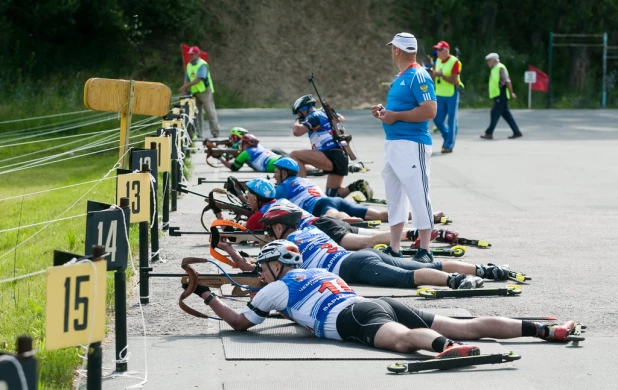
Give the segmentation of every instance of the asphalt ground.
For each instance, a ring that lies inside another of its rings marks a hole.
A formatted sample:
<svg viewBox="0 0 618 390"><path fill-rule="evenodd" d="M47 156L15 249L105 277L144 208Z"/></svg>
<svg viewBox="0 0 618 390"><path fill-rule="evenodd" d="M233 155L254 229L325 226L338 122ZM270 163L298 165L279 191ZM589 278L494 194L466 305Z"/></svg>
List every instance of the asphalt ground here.
<svg viewBox="0 0 618 390"><path fill-rule="evenodd" d="M513 363L442 372L397 376L387 374L386 366L393 362L384 360L276 361L226 361L217 321L192 318L178 308L179 284L176 279L163 278L151 280L150 304L143 306L146 329L144 338L139 307L132 297L129 314L130 376L113 376L113 332L109 337L104 349L105 389L120 389L139 382L147 372L148 382L144 387L154 389L288 389L309 389L342 386L354 388L440 388L453 386L478 389L516 386L521 389L574 388L616 389L613 373L618 364L613 348L618 348L618 288L616 284L618 246L615 242L618 223L618 111L603 110L541 111L518 110L513 113L525 137L507 140L510 131L504 122L500 122L493 141L479 139L489 120L489 110L461 110L460 129L454 153L446 155L438 153L442 141L439 134L434 135L434 155L431 161L431 197L434 210L442 210L455 222L448 228L458 231L461 237L486 240L492 243L492 249L469 248L463 260L473 263L508 264L534 278L519 297L454 299L430 301L417 298L401 298L409 305L421 308L464 309L475 315L532 316L556 316L561 321L573 319L588 325L586 340L576 347L524 338L500 342L506 349L518 352L523 359ZM223 129L241 125L256 134L268 148L278 147L288 151L309 146L307 138L293 138L290 128L293 117L289 110L219 110L219 119ZM350 175L345 182L363 178L370 182L377 197L385 197L381 174L384 135L379 124L367 110L341 111L347 119L345 126L354 136L353 144L359 157L366 162L371 172ZM183 257L208 255L207 236L161 237L161 263L153 265L156 272L181 273L180 262ZM201 230L199 218L204 201L195 195L186 195L179 200L178 211L171 214L171 224L187 231ZM197 185L197 178L224 179L230 172L205 165L203 153L192 156L193 172L187 184L195 191L207 194L214 185ZM260 177L265 175L241 171L235 175L242 178ZM188 300L195 308L205 309L198 298ZM199 268L201 272L211 272L215 269L210 265ZM239 308L246 303L229 301L230 305ZM318 177L317 182L323 186L326 180ZM265 341L263 348L274 348Z"/></svg>

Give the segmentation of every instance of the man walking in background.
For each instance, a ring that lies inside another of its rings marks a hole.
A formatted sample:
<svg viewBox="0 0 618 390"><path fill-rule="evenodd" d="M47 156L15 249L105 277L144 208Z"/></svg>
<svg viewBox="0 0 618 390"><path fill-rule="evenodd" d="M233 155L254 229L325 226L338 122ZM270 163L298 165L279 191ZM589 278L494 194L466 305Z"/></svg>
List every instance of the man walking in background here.
<svg viewBox="0 0 618 390"><path fill-rule="evenodd" d="M489 98L494 100L494 104L492 108L490 116L491 120L488 129L479 137L490 140L493 139L493 132L501 116L505 119L514 133L507 138L511 139L518 138L523 136L516 123L509 109L508 100L512 98L516 98L506 66L500 62L498 53L491 53L486 56L486 60L489 68L491 69L489 79Z"/></svg>
<svg viewBox="0 0 618 390"><path fill-rule="evenodd" d="M391 233L391 243L384 252L401 258L400 241L404 224L408 219L408 203L412 206L413 224L419 230L420 248L414 259L423 262L433 262L433 257L428 251L433 222L433 213L429 193L430 158L432 151L432 141L429 131L429 120L435 118L437 107L433 81L427 71L415 61L418 47L416 38L410 33L398 33L389 44L393 62L400 72L393 81L387 96L387 104L385 108L380 104L372 106L372 115L383 122L383 126L386 136L383 175L388 211L388 217Z"/></svg>
<svg viewBox="0 0 618 390"><path fill-rule="evenodd" d="M450 54L450 45L445 41L441 41L433 47L437 52L438 56L433 73L435 84L435 90L437 101L437 113L433 121L440 131L444 141L441 150L442 153L451 153L453 150L458 130L458 123L457 116L459 101L459 89L464 86L460 79L461 67L461 63L458 58ZM448 115L448 126L443 123Z"/></svg>
<svg viewBox="0 0 618 390"><path fill-rule="evenodd" d="M219 127L213 97L214 89L208 63L200 57L200 49L196 46L189 48L190 62L186 65L185 82L179 90L181 95L186 93L187 89L190 89L191 94L195 97L198 110L196 128L199 141L204 139L203 130L203 115L205 110L208 115L209 125L211 134L215 138L219 136Z"/></svg>

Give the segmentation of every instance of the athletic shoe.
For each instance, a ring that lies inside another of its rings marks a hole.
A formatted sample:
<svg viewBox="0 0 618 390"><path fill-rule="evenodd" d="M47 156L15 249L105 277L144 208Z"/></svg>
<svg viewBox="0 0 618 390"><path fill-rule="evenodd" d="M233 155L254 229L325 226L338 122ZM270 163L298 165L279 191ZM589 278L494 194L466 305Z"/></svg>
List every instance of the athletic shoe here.
<svg viewBox="0 0 618 390"><path fill-rule="evenodd" d="M416 237L413 242L410 246L411 249L417 249L421 248L421 244L420 237ZM430 237L430 241L432 241L438 238L440 234L440 230L438 229L432 229L432 231ZM410 230L406 235L407 238L411 240L414 236L414 235L418 235L417 230Z"/></svg>
<svg viewBox="0 0 618 390"><path fill-rule="evenodd" d="M509 265L498 266L489 262L487 266L481 264L477 266L477 276L485 279L498 280L507 280L509 272Z"/></svg>
<svg viewBox="0 0 618 390"><path fill-rule="evenodd" d="M513 139L518 138L523 136L524 135L520 132L518 133L514 133L513 135L509 136L508 135L508 139Z"/></svg>
<svg viewBox="0 0 618 390"><path fill-rule="evenodd" d="M463 357L476 356L480 355L480 348L476 346L470 345L457 344L453 344L442 352L435 356L435 359L456 358Z"/></svg>
<svg viewBox="0 0 618 390"><path fill-rule="evenodd" d="M481 134L480 138L487 139L487 140L491 140L493 139L493 135L491 134L486 133L482 135Z"/></svg>
<svg viewBox="0 0 618 390"><path fill-rule="evenodd" d="M400 258L402 258L403 257L401 251L396 251L398 252L393 251L393 250L390 245L386 247L382 252L393 257Z"/></svg>
<svg viewBox="0 0 618 390"><path fill-rule="evenodd" d="M452 153L452 148L442 148L441 151L442 154L451 153Z"/></svg>
<svg viewBox="0 0 618 390"><path fill-rule="evenodd" d="M417 252L412 259L415 261L423 263L433 263L434 259L433 260L433 256L430 252L423 248L419 248Z"/></svg>
<svg viewBox="0 0 618 390"><path fill-rule="evenodd" d="M547 325L547 333L543 336L539 337L545 340L552 341L568 341L567 336L573 333L573 329L575 328L575 321L568 321L561 325L557 324Z"/></svg>

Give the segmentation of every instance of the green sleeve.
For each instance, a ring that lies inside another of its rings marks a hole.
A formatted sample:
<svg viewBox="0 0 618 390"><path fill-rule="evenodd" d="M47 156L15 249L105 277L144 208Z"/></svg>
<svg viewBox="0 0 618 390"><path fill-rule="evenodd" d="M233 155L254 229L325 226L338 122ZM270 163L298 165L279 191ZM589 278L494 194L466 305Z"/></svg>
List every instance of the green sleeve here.
<svg viewBox="0 0 618 390"><path fill-rule="evenodd" d="M250 156L248 152L246 151L242 151L237 157L232 165L232 170L236 171L240 169L244 164L250 161Z"/></svg>

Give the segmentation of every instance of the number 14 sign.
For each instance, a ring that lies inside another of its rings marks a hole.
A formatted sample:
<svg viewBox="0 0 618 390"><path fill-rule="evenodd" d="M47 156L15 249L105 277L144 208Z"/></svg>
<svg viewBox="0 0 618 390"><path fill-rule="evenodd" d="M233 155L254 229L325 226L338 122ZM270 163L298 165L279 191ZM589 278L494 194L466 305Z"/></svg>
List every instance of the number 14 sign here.
<svg viewBox="0 0 618 390"><path fill-rule="evenodd" d="M105 247L105 252L109 254L106 258L108 271L120 269L126 269L129 246L127 242L127 234L129 227L130 219L129 210L117 208L111 210L111 205L92 201L88 201L87 210L85 249L85 255L91 255L93 245L99 245Z"/></svg>

